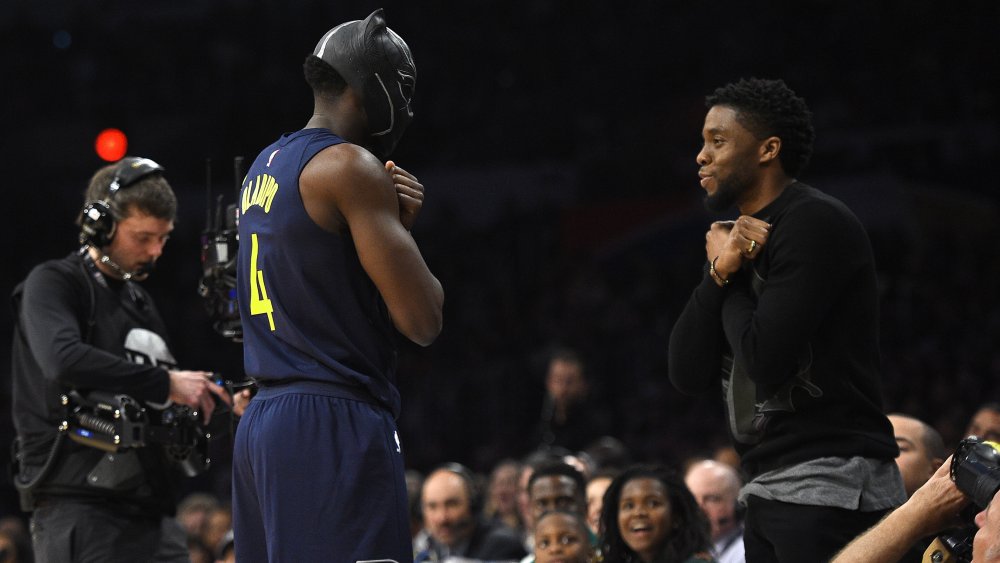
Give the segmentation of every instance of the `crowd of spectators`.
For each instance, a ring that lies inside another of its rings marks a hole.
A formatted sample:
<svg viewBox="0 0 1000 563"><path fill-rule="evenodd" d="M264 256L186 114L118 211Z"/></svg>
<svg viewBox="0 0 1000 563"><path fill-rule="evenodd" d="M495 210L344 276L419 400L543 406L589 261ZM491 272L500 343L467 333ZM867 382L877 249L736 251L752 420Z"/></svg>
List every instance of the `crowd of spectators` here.
<svg viewBox="0 0 1000 563"><path fill-rule="evenodd" d="M578 451L555 444L543 444L523 457L502 459L485 471L476 471L456 461L445 461L426 471L408 469L406 479L415 562L582 563L641 561L740 563L746 561L742 547L744 510L737 498L746 474L726 452L717 452L714 459L692 456L671 464L655 460L636 462L636 454L616 438L600 436ZM1000 555L1000 523L985 510L993 493L967 483L959 488L949 475L954 457L966 455L961 448L942 463L942 439L934 429L914 417L892 413L894 432L902 454L897 461L910 500L846 547L834 559L839 563L909 562L922 560L924 552L952 550L956 557L974 548L978 560L993 561ZM234 559L231 509L225 496L196 490L180 498L175 517L187 534L191 563L231 563ZM27 532L21 519L11 515L0 521L0 562L29 563L33 560ZM968 421L964 434L991 437L1000 431L1000 403L986 403ZM976 511L961 510L973 504ZM564 350L554 357L566 358Z"/></svg>

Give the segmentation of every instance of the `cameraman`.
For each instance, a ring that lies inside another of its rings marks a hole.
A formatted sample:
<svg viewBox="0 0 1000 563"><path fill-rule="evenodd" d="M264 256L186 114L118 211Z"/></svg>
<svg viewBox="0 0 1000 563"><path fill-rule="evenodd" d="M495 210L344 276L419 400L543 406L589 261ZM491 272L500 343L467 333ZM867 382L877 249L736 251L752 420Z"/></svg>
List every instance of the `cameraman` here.
<svg viewBox="0 0 1000 563"><path fill-rule="evenodd" d="M154 408L166 408L171 402L191 407L208 421L215 405L213 394L229 405L225 391L200 371L179 371L166 342L166 328L148 293L135 282L146 279L172 231L177 205L175 194L163 176L163 169L150 159L129 157L99 169L90 180L79 221L81 250L35 267L13 293L16 321L12 351L13 411L17 440L15 484L22 493L22 508L33 511L30 528L37 562L54 561L188 561L185 534L170 516L175 509L172 469L160 446L148 446L111 453L64 438L69 411L62 397L96 391L129 396Z"/></svg>
<svg viewBox="0 0 1000 563"><path fill-rule="evenodd" d="M897 561L907 552L911 545L925 537L937 534L947 529L963 525L959 514L970 502L970 498L960 490L950 476L952 457L949 457L923 486L919 488L905 504L889 514L876 525L854 540L836 556L832 563L883 563ZM1000 509L985 509L976 516L975 523L982 529L976 534L973 544L974 562L979 563L986 561L1000 561Z"/></svg>

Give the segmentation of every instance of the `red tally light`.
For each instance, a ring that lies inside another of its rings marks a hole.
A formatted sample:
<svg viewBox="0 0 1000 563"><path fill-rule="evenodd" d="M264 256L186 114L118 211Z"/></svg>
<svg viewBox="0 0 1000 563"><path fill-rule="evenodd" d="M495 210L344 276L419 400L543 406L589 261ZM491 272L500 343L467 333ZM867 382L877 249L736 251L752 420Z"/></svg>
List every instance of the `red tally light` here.
<svg viewBox="0 0 1000 563"><path fill-rule="evenodd" d="M127 151L127 137L121 130L114 128L102 130L98 135L95 142L95 149L99 157L104 160L110 162L114 162L119 160L124 157Z"/></svg>

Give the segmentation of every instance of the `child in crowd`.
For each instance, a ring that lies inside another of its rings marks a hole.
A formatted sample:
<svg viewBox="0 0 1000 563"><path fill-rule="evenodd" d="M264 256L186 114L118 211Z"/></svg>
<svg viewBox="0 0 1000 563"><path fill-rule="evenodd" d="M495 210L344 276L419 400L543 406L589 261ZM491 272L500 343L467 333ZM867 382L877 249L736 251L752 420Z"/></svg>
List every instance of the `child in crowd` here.
<svg viewBox="0 0 1000 563"><path fill-rule="evenodd" d="M653 466L635 466L628 469L612 481L605 494L601 517L601 527L605 535L602 540L604 563L696 563L713 561L709 553L711 545L708 524L694 498L679 476L665 468Z"/></svg>
<svg viewBox="0 0 1000 563"><path fill-rule="evenodd" d="M588 540L588 533L585 520L578 514L566 511L555 510L544 513L536 523L534 531L534 557L535 563L591 563L595 561L593 550Z"/></svg>

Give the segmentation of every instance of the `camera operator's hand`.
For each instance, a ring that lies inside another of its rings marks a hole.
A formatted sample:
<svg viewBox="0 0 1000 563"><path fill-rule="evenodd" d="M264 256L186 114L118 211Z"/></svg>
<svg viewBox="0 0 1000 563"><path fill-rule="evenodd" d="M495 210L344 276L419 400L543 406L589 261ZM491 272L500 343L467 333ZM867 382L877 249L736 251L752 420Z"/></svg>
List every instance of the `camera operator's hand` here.
<svg viewBox="0 0 1000 563"><path fill-rule="evenodd" d="M970 502L970 498L960 491L950 476L950 470L953 456L949 456L925 484L916 491L906 505L912 505L914 516L919 515L924 527L922 531L923 536L931 535L963 524L960 513Z"/></svg>
<svg viewBox="0 0 1000 563"><path fill-rule="evenodd" d="M245 411L252 397L252 393L251 389L244 389L233 394L233 413L237 416L241 417Z"/></svg>
<svg viewBox="0 0 1000 563"><path fill-rule="evenodd" d="M920 487L906 503L890 513L877 524L851 542L830 563L880 563L890 561L899 561L911 547L922 538L933 535L962 523L958 513L971 501L957 487L950 477L951 457L949 457L924 485Z"/></svg>
<svg viewBox="0 0 1000 563"><path fill-rule="evenodd" d="M210 380L211 373L202 371L177 371L171 370L169 374L170 380L170 391L169 398L176 403L186 405L203 414L204 423L208 424L215 407L215 402L212 393L228 405L233 405L230 397L222 387Z"/></svg>

